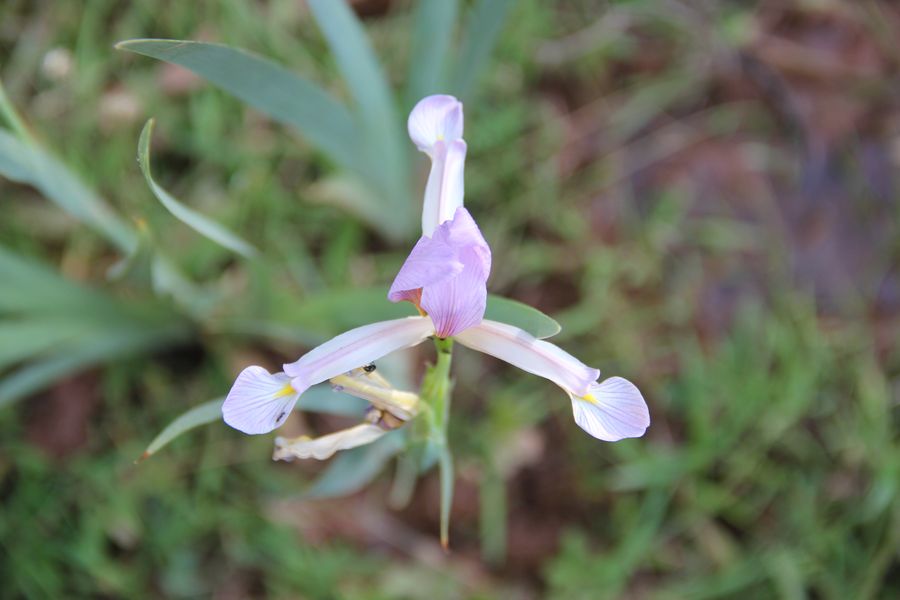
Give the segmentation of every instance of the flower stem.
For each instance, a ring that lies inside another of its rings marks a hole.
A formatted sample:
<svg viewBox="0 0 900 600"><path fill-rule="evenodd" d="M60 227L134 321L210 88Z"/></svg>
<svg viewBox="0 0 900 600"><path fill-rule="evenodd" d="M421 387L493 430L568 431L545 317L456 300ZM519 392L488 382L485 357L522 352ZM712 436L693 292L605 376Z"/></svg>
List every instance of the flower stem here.
<svg viewBox="0 0 900 600"><path fill-rule="evenodd" d="M441 497L440 518L440 534L442 546L447 549L449 540L449 522L454 482L452 456L448 447L447 429L449 420L450 396L452 385L450 380L453 340L449 338L445 339L434 338L437 357L435 364L429 367L422 388L422 398L430 408L431 425L429 435L438 453L439 461Z"/></svg>
<svg viewBox="0 0 900 600"><path fill-rule="evenodd" d="M435 431L438 435L441 442L446 444L447 439L446 435L449 415L451 382L449 377L452 358L453 338L442 339L434 338L437 352L437 363L432 367L433 385L429 399L431 405L434 412L435 424Z"/></svg>

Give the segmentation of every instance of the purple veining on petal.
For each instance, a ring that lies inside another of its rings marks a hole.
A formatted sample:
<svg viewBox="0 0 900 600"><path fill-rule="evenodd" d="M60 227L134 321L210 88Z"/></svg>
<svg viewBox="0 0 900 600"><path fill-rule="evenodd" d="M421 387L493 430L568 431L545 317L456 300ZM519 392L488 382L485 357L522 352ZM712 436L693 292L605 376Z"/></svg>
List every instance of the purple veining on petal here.
<svg viewBox="0 0 900 600"><path fill-rule="evenodd" d="M642 437L650 424L649 409L639 390L629 381L620 377L612 377L601 382L591 384L588 395L581 397L571 395L574 418L579 426L595 438L612 442L627 438Z"/></svg>
<svg viewBox="0 0 900 600"><path fill-rule="evenodd" d="M460 259L465 266L459 275L423 288L421 306L432 319L437 337L447 338L478 324L482 321L486 307L487 294L482 259L474 248L466 248L460 251Z"/></svg>
<svg viewBox="0 0 900 600"><path fill-rule="evenodd" d="M387 298L393 302L404 300L410 300L410 296L414 291L446 279L454 277L463 270L463 264L457 259L458 253L455 248L442 241L423 236L418 241L402 266L390 288Z"/></svg>
<svg viewBox="0 0 900 600"><path fill-rule="evenodd" d="M424 236L418 242L392 285L388 296L391 301L410 300L432 317L438 337L450 337L482 321L486 305L486 283L491 267L491 255L490 250L474 220L465 208L459 207L452 219L440 225L431 238ZM449 248L453 257L448 257L446 252Z"/></svg>
<svg viewBox="0 0 900 600"><path fill-rule="evenodd" d="M237 377L222 406L223 418L228 425L247 434L260 434L267 433L282 425L297 401L299 394L289 387L290 378L283 373L271 374L261 366L251 366L244 369Z"/></svg>
<svg viewBox="0 0 900 600"><path fill-rule="evenodd" d="M434 238L443 242L453 248L470 248L477 254L485 281L491 272L491 251L473 217L465 208L461 207L456 209L452 219L446 222L436 230Z"/></svg>

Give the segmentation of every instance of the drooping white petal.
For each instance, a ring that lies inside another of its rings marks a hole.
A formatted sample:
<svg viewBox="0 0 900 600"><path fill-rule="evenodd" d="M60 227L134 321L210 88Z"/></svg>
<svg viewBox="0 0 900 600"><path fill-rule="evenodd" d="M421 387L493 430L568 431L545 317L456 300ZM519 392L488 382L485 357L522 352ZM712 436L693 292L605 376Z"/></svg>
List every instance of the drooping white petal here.
<svg viewBox="0 0 900 600"><path fill-rule="evenodd" d="M397 350L418 344L435 332L430 317L408 317L375 323L356 328L337 336L308 352L295 362L284 365L284 370L292 379L291 383L296 391L301 393L311 386L376 360Z"/></svg>
<svg viewBox="0 0 900 600"><path fill-rule="evenodd" d="M590 387L587 394L580 397L570 393L575 421L578 425L592 436L601 440L613 442L626 438L633 438L642 436L650 424L649 410L639 390L629 381L620 377L613 377L599 383L595 382Z"/></svg>
<svg viewBox="0 0 900 600"><path fill-rule="evenodd" d="M467 347L492 355L526 371L551 380L568 392L573 392L580 395L586 394L591 383L599 377L599 370L588 367L576 358L551 343L537 339L527 332L517 327L484 319L481 323L456 334L454 338Z"/></svg>
<svg viewBox="0 0 900 600"><path fill-rule="evenodd" d="M462 139L451 141L438 141L433 148L431 168L426 186L423 205L422 221L423 235L430 236L440 224L453 218L457 209L463 205L464 197L464 168L467 149L466 143Z"/></svg>
<svg viewBox="0 0 900 600"><path fill-rule="evenodd" d="M328 459L338 451L352 448L371 443L388 432L374 424L364 423L350 428L316 438L311 438L304 436L298 438L290 439L279 437L275 440L274 460L285 460L313 458L320 460Z"/></svg>
<svg viewBox="0 0 900 600"><path fill-rule="evenodd" d="M291 386L289 377L283 373L271 374L261 366L251 366L244 369L238 376L227 396L222 407L224 421L230 426L248 434L261 434L270 432L284 423L300 395Z"/></svg>
<svg viewBox="0 0 900 600"><path fill-rule="evenodd" d="M463 106L455 97L447 95L433 95L424 98L418 102L411 112L408 119L408 132L411 139L421 151L431 155L435 144L440 141L453 141L461 138L463 134Z"/></svg>

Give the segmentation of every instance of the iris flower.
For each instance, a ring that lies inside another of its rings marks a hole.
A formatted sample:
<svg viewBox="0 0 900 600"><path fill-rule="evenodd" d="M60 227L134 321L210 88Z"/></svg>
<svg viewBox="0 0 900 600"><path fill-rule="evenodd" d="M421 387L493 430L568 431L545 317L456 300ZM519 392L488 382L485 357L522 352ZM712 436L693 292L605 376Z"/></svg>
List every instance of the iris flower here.
<svg viewBox="0 0 900 600"><path fill-rule="evenodd" d="M223 419L232 427L249 434L264 434L281 426L303 392L313 385L344 376L366 384L358 369L400 349L415 346L430 337L451 338L465 346L493 356L555 383L569 396L577 425L597 439L611 441L642 436L650 423L647 405L638 389L627 380L616 376L599 382L600 371L586 365L562 349L512 325L484 319L487 295L486 284L491 268L491 252L471 214L463 207L465 144L463 138L463 106L455 97L443 95L425 97L413 108L408 121L408 132L414 144L432 160L425 192L422 219L422 233L389 289L388 298L391 302L410 301L420 315L374 323L350 330L305 353L297 361L283 365L283 372L272 374L260 366L251 366L241 372L223 404ZM276 448L276 458L290 456L330 456L334 451L369 443L389 428L376 420L316 440L302 439L299 445L282 440ZM368 398L378 410L397 416L395 407L376 403L394 392L387 383L380 383L382 398Z"/></svg>

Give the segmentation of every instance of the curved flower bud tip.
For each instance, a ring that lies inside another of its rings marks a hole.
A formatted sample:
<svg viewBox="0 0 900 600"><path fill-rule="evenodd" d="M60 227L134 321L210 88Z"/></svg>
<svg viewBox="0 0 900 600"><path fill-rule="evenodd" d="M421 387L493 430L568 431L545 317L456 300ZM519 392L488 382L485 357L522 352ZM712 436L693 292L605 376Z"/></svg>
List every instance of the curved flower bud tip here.
<svg viewBox="0 0 900 600"><path fill-rule="evenodd" d="M600 382L591 384L587 394L579 396L570 393L575 421L584 430L597 439L613 442L626 438L642 437L650 424L649 410L639 390L629 381L620 377L613 377Z"/></svg>
<svg viewBox="0 0 900 600"><path fill-rule="evenodd" d="M408 132L411 139L421 151L431 155L435 144L440 141L450 142L462 138L463 132L463 105L455 97L448 95L432 95L424 98L417 103L411 112L408 119Z"/></svg>
<svg viewBox="0 0 900 600"><path fill-rule="evenodd" d="M300 396L291 385L289 377L283 373L271 374L261 366L251 366L244 369L238 376L227 396L222 407L223 418L228 425L247 434L260 434L267 433L282 425Z"/></svg>
<svg viewBox="0 0 900 600"><path fill-rule="evenodd" d="M353 448L371 443L388 432L375 424L363 423L353 427L316 438L305 436L291 439L277 437L275 441L275 449L273 453L273 460L284 460L288 461L298 458L302 459L313 458L320 460L329 458L339 451Z"/></svg>
<svg viewBox="0 0 900 600"><path fill-rule="evenodd" d="M463 206L464 190L464 166L467 148L463 139L463 106L455 97L447 95L433 95L420 100L409 114L408 129L410 137L419 150L427 154L432 161L424 196L422 216L422 230L424 236L431 236L440 224L452 218L459 207Z"/></svg>
<svg viewBox="0 0 900 600"><path fill-rule="evenodd" d="M430 316L437 336L443 338L454 336L482 321L487 299L486 282L491 270L491 255L490 250L475 222L466 209L459 207L452 219L440 225L435 231L433 237L423 236L416 245L397 275L388 293L388 298L392 301L409 300Z"/></svg>

